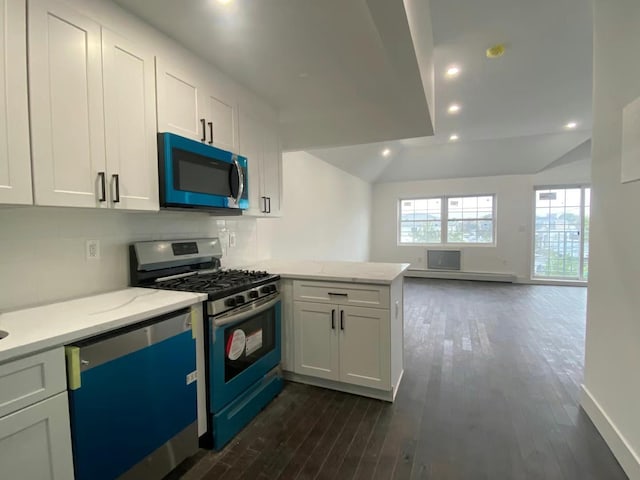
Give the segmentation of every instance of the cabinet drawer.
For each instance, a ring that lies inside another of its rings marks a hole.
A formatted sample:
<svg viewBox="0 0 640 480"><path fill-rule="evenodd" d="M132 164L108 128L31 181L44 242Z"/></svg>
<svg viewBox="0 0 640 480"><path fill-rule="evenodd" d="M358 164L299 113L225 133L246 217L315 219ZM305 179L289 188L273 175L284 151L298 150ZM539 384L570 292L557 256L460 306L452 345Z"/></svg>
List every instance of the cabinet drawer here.
<svg viewBox="0 0 640 480"><path fill-rule="evenodd" d="M389 307L389 287L382 285L355 284L351 283L327 282L307 281L301 280L294 282L294 300L357 306L388 309Z"/></svg>
<svg viewBox="0 0 640 480"><path fill-rule="evenodd" d="M66 371L64 353L64 347L59 348L0 365L0 417L4 416L49 397L66 390Z"/></svg>

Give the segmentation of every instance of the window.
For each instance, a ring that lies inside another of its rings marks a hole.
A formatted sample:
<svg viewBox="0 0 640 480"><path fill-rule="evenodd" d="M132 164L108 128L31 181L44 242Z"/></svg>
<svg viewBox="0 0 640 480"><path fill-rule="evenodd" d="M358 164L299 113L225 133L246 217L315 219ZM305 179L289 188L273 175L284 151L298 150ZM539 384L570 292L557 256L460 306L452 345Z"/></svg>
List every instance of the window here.
<svg viewBox="0 0 640 480"><path fill-rule="evenodd" d="M399 211L399 244L436 244L445 243L494 244L494 195L483 195L481 196L464 196L438 197L418 199L401 199Z"/></svg>
<svg viewBox="0 0 640 480"><path fill-rule="evenodd" d="M538 188L535 192L534 259L533 276L538 277L581 280L587 280L588 274L588 258L589 254L588 245L589 232L590 188L581 186L576 187Z"/></svg>

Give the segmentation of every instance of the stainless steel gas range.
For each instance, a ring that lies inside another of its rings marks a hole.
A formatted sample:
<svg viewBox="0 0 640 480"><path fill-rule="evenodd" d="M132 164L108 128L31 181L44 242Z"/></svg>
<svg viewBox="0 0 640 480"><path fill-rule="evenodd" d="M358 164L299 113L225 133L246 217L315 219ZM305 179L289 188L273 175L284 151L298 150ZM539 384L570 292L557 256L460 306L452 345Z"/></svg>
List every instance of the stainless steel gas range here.
<svg viewBox="0 0 640 480"><path fill-rule="evenodd" d="M279 276L260 271L226 270L220 268L222 252L218 238L166 241L138 242L130 246L130 273L132 286L206 293L208 297L203 309L202 341L197 343L205 361L205 370L204 387L198 401L206 404L207 430L200 438L202 447L220 449L277 395L284 388L279 369L281 355L281 305L279 289Z"/></svg>

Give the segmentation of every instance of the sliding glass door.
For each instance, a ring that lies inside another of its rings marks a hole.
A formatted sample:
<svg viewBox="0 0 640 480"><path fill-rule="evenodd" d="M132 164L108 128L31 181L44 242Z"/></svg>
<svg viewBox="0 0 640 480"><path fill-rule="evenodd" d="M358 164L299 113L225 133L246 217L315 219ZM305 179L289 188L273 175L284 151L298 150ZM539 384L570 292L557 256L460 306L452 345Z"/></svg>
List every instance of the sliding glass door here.
<svg viewBox="0 0 640 480"><path fill-rule="evenodd" d="M541 278L576 280L586 280L588 276L588 251L590 196L590 188L582 185L577 187L535 189L535 212L533 276Z"/></svg>

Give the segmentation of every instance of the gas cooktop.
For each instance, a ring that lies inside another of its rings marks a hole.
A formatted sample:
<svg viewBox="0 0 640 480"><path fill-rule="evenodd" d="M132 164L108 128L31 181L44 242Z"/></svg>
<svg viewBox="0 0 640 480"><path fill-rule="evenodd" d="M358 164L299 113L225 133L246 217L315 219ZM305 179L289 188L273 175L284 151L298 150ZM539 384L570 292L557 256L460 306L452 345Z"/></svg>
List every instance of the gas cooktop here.
<svg viewBox="0 0 640 480"><path fill-rule="evenodd" d="M205 293L209 295L209 300L213 300L278 280L280 276L261 271L237 270L221 270L205 273L194 273L187 276L177 278L157 279L154 283L147 285L140 285L153 288L194 292L201 293Z"/></svg>

